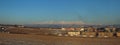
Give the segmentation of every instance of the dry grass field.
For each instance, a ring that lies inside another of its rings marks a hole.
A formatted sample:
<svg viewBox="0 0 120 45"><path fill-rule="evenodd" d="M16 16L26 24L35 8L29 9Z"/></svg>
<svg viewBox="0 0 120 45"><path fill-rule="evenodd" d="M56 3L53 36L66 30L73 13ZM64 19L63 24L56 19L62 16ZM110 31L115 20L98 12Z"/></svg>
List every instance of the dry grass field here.
<svg viewBox="0 0 120 45"><path fill-rule="evenodd" d="M87 38L73 37L63 37L51 36L39 35L25 34L8 34L0 33L0 45L120 45L119 42L120 42L120 38Z"/></svg>
<svg viewBox="0 0 120 45"><path fill-rule="evenodd" d="M119 37L105 38L89 38L75 37L64 37L54 36L50 35L52 36L48 35L41 35L47 31L48 32L50 32L46 29L39 29L25 28L8 28L10 29L6 29L10 32L10 34L4 33L0 33L0 45L120 45L119 42L120 42L120 38Z"/></svg>

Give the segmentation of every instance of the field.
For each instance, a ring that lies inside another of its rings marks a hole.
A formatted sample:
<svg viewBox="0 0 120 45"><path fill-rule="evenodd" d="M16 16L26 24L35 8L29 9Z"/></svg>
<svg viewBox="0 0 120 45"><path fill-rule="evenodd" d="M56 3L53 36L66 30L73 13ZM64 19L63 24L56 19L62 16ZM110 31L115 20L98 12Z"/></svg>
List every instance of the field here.
<svg viewBox="0 0 120 45"><path fill-rule="evenodd" d="M52 36L40 35L26 34L10 34L0 33L0 45L120 45L119 42L120 42L120 38L87 38L73 37L62 37Z"/></svg>
<svg viewBox="0 0 120 45"><path fill-rule="evenodd" d="M53 33L49 31L51 30L45 29L40 29L26 28L9 28L6 30L9 30L7 31L11 33L7 34L9 33L0 33L0 45L120 45L119 42L120 42L120 38L118 37L104 38L89 38L75 37L67 37L63 36L65 37L53 36L54 35L44 35L44 32L46 34L46 32L49 33Z"/></svg>

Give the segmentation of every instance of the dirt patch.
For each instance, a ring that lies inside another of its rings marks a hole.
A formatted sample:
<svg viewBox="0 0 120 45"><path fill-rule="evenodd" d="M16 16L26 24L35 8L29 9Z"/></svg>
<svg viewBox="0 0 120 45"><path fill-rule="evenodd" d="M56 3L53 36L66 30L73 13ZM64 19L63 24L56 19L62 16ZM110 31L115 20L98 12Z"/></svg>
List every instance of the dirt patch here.
<svg viewBox="0 0 120 45"><path fill-rule="evenodd" d="M0 34L0 45L119 45L120 39L120 38L86 38L72 37L61 37L51 36L37 35L23 34Z"/></svg>

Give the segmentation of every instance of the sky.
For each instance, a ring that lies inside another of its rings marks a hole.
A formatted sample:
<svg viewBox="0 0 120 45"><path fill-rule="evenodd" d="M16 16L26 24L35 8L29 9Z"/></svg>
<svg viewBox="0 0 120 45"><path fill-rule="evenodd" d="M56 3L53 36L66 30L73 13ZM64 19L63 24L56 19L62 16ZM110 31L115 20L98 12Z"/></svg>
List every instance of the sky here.
<svg viewBox="0 0 120 45"><path fill-rule="evenodd" d="M67 23L69 22L74 23L95 24L120 24L120 1L118 0L0 0L0 24L32 24L36 23L38 24L46 22L49 23L51 22L54 23L62 22Z"/></svg>

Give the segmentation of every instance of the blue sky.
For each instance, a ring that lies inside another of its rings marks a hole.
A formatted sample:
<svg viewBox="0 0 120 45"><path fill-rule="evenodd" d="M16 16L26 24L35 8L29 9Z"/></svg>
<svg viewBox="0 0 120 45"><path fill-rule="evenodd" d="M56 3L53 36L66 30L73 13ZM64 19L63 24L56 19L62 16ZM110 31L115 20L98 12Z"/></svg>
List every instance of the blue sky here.
<svg viewBox="0 0 120 45"><path fill-rule="evenodd" d="M62 22L60 21L69 22L80 22L84 23L83 22L87 24L120 24L120 20L119 22L120 16L120 1L118 0L0 0L0 23L3 24L29 24L33 23L48 22L52 21L55 22Z"/></svg>

